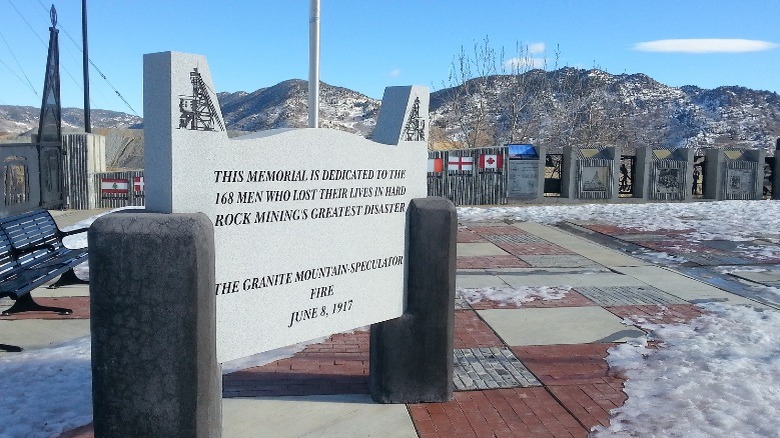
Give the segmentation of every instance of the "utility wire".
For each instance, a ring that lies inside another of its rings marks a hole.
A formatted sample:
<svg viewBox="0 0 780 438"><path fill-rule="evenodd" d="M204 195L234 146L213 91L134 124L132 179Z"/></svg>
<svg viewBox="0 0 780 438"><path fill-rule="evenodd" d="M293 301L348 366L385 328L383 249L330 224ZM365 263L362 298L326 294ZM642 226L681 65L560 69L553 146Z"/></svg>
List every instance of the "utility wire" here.
<svg viewBox="0 0 780 438"><path fill-rule="evenodd" d="M28 84L12 69L1 59L0 60L0 64L3 64L19 81L26 85ZM34 88L30 88L36 96L40 98L40 96Z"/></svg>
<svg viewBox="0 0 780 438"><path fill-rule="evenodd" d="M114 92L125 104L137 117L138 114L122 95L114 86L91 59L88 59L89 63L106 82L110 86ZM82 54L83 52L83 47L78 44L71 36L64 27L60 26L60 28L66 36L74 45ZM41 1L42 0L38 0L38 3L48 15L49 11Z"/></svg>
<svg viewBox="0 0 780 438"><path fill-rule="evenodd" d="M38 34L35 30L21 13L11 1L12 0L7 0L8 2L22 19L27 25L35 35L42 44L46 47L46 43L43 40Z"/></svg>
<svg viewBox="0 0 780 438"><path fill-rule="evenodd" d="M30 24L24 16L12 2L11 0L7 0L19 16L27 25L43 46L43 47L47 47L47 45ZM83 90L81 85L73 76L65 66L61 66L62 70L64 70L67 76L71 78L71 79L78 88ZM35 91L36 95L39 94ZM47 14L48 16L48 9Z"/></svg>
<svg viewBox="0 0 780 438"><path fill-rule="evenodd" d="M8 48L8 49L20 70L20 71L25 78L27 83L34 93L37 95L37 93L29 78L24 71L24 70L19 62L10 45L9 45L2 32L0 30L0 37ZM19 78L18 74L16 78Z"/></svg>
<svg viewBox="0 0 780 438"><path fill-rule="evenodd" d="M89 62L98 73L106 82L113 90L116 94L125 104L135 115L140 117L130 104L128 103L122 95L113 85L97 66L94 63L90 58Z"/></svg>

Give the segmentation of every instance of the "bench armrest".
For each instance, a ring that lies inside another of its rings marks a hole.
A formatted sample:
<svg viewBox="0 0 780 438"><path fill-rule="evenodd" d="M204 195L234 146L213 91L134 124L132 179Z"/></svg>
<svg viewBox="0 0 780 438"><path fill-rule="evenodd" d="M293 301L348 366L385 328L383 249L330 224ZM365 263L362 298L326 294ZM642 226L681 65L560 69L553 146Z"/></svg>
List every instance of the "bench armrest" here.
<svg viewBox="0 0 780 438"><path fill-rule="evenodd" d="M59 233L62 237L80 233L88 231L89 227L84 227L86 228L81 228L67 231L63 231L59 230Z"/></svg>

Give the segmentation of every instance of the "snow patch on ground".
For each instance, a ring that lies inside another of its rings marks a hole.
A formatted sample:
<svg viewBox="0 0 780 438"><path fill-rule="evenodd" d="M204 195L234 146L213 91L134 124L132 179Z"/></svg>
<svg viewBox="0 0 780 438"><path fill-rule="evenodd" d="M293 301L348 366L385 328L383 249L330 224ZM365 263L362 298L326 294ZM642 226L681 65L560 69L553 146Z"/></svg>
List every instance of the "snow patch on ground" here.
<svg viewBox="0 0 780 438"><path fill-rule="evenodd" d="M456 292L470 304L475 304L482 301L490 301L494 302L499 306L511 305L520 306L525 303L537 300L559 300L565 297L571 288L566 286L558 287L522 287L518 288L502 287L480 288L459 288Z"/></svg>
<svg viewBox="0 0 780 438"><path fill-rule="evenodd" d="M660 343L658 348L647 348L644 340L624 344L611 348L607 360L612 370L627 377L624 389L629 398L622 407L612 410L613 417L608 427L599 426L593 430L592 437L711 437L715 436L752 437L777 436L780 424L780 312L720 304L709 304L702 306L710 312L685 324L654 324L638 319L634 322L650 332L649 337Z"/></svg>
<svg viewBox="0 0 780 438"><path fill-rule="evenodd" d="M2 410L5 420L0 422L0 436L12 438L32 438L57 436L65 431L84 425L92 421L91 366L90 360L91 346L89 337L84 337L49 348L28 351L0 356L0 388L2 388Z"/></svg>
<svg viewBox="0 0 780 438"><path fill-rule="evenodd" d="M780 201L729 201L685 203L603 204L588 204L544 206L484 207L458 207L458 218L462 221L530 221L547 224L554 224L564 221L612 224L620 227L641 229L646 231L667 230L693 230L685 235L688 240L753 240L757 238L763 238L773 243L780 243L780 229L776 226L780 220Z"/></svg>

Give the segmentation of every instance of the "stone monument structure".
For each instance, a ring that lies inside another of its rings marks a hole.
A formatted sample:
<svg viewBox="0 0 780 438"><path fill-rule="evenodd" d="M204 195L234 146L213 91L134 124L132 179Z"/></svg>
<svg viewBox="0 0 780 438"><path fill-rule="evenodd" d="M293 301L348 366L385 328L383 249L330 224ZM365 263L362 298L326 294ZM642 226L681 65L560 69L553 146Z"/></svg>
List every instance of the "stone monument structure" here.
<svg viewBox="0 0 780 438"><path fill-rule="evenodd" d="M585 199L617 199L619 194L618 186L619 182L616 177L620 162L620 151L619 147L593 148L580 148L567 145L564 149L561 193L562 197Z"/></svg>
<svg viewBox="0 0 780 438"><path fill-rule="evenodd" d="M145 55L146 210L165 213L204 212L215 227L218 354L219 362L400 316L403 312L406 212L410 199L425 197L426 142L401 138L404 125L396 120L407 111L407 100L397 104L399 92L422 102L427 115L427 91L418 87L390 90L393 127L385 129L380 121L375 137L393 145L379 143L336 130L302 129L271 130L229 140L216 101L208 65L203 57L167 52ZM394 139L386 131L396 132Z"/></svg>
<svg viewBox="0 0 780 438"><path fill-rule="evenodd" d="M426 196L426 154L428 90L420 86L387 88L372 141L352 134L326 129L279 129L228 139L205 57L167 51L144 56L145 174L146 213L124 213L98 218L90 232L90 252L95 254L93 294L93 396L96 407L95 430L105 433L132 426L153 435L163 433L177 423L197 436L219 435L219 363L303 341L372 324L372 396L379 402L444 401L452 396L452 345L456 218L452 202ZM176 372L176 356L197 357L197 365L188 372ZM161 415L150 413L159 399L180 410ZM425 351L414 346L419 339L428 339ZM163 378L172 380L160 386L153 383ZM172 344L169 353L160 347L166 343ZM113 345L109 339L123 338Z"/></svg>
<svg viewBox="0 0 780 438"><path fill-rule="evenodd" d="M512 144L507 145L508 151L508 177L507 187L508 197L513 198L532 199L539 198L544 196L544 185L546 148L543 146L537 146L529 144Z"/></svg>
<svg viewBox="0 0 780 438"><path fill-rule="evenodd" d="M675 200L684 201L692 199L694 149L686 148L671 150L646 147L636 147L634 192L635 198L654 200Z"/></svg>
<svg viewBox="0 0 780 438"><path fill-rule="evenodd" d="M705 182L704 197L708 199L723 200L732 200L741 199L745 200L762 199L763 193L763 182L765 150L736 150L706 149L705 154Z"/></svg>

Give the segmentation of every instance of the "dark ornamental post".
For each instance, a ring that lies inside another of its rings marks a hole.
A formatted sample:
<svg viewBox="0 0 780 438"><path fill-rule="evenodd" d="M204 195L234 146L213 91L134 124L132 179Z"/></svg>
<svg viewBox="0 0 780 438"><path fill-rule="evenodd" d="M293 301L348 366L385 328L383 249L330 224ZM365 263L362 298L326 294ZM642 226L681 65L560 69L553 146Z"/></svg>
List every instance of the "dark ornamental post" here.
<svg viewBox="0 0 780 438"><path fill-rule="evenodd" d="M50 11L51 22L49 47L48 53L37 139L40 170L40 206L49 209L61 208L64 203L62 164L63 159L62 154L61 111L59 61L57 17L56 10L52 4Z"/></svg>
<svg viewBox="0 0 780 438"><path fill-rule="evenodd" d="M84 98L84 113L85 133L91 133L91 123L89 91L89 64L88 49L87 26L87 17L86 0L82 0L82 26L83 48L83 76Z"/></svg>

